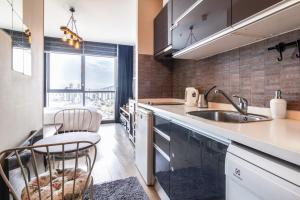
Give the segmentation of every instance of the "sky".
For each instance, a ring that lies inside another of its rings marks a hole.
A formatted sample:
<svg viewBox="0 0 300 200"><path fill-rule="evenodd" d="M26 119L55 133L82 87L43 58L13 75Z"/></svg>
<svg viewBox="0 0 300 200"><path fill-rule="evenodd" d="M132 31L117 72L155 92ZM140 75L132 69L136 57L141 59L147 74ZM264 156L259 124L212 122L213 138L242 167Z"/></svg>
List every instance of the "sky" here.
<svg viewBox="0 0 300 200"><path fill-rule="evenodd" d="M74 89L80 89L81 79L81 57L78 55L63 54L55 53L51 53L50 58L50 89L64 89L72 83ZM86 70L85 74L86 84L86 90L101 90L101 88L109 87L114 85L114 74L115 58L109 58L90 56L86 56Z"/></svg>

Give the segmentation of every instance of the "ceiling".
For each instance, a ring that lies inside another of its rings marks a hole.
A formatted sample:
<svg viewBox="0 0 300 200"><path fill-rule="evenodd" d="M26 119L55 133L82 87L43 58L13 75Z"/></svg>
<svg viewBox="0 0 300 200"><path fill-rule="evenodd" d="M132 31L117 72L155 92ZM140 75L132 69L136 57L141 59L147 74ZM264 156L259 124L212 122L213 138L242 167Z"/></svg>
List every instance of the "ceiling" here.
<svg viewBox="0 0 300 200"><path fill-rule="evenodd" d="M77 27L79 35L86 41L105 42L109 43L133 45L136 44L136 40L137 8L137 0L45 0L45 35L53 37L62 37L63 33L60 31L59 27L66 24L70 17L69 7L73 6L76 11L74 15L77 22Z"/></svg>

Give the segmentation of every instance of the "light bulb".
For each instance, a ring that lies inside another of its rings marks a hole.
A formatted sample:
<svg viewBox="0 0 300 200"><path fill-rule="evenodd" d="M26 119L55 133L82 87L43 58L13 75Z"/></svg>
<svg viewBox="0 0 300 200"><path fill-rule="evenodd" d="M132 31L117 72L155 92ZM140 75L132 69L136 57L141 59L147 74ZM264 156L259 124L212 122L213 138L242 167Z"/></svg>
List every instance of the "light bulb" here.
<svg viewBox="0 0 300 200"><path fill-rule="evenodd" d="M65 34L62 39L65 43L68 39L67 35Z"/></svg>
<svg viewBox="0 0 300 200"><path fill-rule="evenodd" d="M80 44L79 41L76 41L74 46L77 50L78 49L80 48Z"/></svg>
<svg viewBox="0 0 300 200"><path fill-rule="evenodd" d="M74 45L74 41L71 39L69 39L68 42L69 45L73 46Z"/></svg>

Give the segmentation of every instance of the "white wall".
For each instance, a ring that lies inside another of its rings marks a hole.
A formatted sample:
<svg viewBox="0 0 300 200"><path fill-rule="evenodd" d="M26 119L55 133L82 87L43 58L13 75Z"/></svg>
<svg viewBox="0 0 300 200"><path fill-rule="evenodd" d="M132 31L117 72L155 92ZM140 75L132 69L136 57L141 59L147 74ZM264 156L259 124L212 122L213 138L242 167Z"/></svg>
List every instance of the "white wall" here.
<svg viewBox="0 0 300 200"><path fill-rule="evenodd" d="M32 76L29 77L17 72L12 71L11 64L10 38L7 34L1 31L0 34L0 82L0 151L4 149L13 147L21 143L28 135L30 131L42 128L43 116L43 37L43 8L43 0L24 0L24 21L30 29L32 33Z"/></svg>

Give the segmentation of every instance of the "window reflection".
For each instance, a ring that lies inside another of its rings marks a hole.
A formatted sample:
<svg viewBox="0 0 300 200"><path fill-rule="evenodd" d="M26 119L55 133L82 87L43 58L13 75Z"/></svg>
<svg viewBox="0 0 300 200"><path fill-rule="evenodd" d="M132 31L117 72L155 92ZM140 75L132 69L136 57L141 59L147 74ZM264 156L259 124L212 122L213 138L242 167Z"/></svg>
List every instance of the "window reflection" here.
<svg viewBox="0 0 300 200"><path fill-rule="evenodd" d="M31 67L31 50L29 49L17 47L14 47L13 50L13 70L17 72L19 72L26 75L31 76L32 72Z"/></svg>

